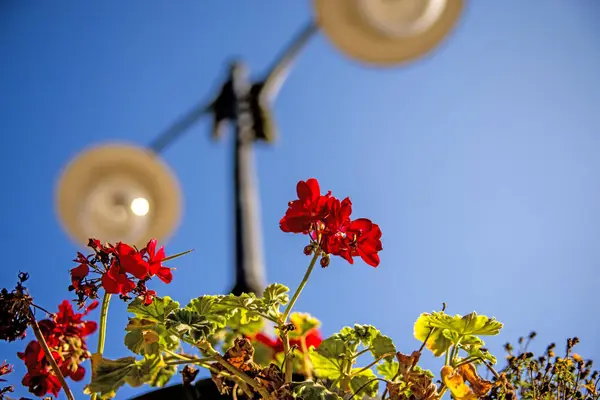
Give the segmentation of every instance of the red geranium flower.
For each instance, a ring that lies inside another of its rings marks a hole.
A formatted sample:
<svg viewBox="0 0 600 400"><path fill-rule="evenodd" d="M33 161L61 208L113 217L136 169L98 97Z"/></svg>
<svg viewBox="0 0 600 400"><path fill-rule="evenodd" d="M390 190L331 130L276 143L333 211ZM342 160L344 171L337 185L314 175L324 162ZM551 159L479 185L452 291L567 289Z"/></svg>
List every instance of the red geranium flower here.
<svg viewBox="0 0 600 400"><path fill-rule="evenodd" d="M280 228L285 232L308 234L311 240L311 246L307 247L308 254L316 249L323 252L325 256L334 255L342 257L352 264L354 257L359 256L369 265L377 267L380 262L378 252L382 250L381 233L379 226L368 219L363 218L351 220L352 204L348 197L342 201L332 196L330 191L323 197L320 193L320 188L317 180L312 178L305 181L300 181L297 186L298 199L289 203L288 209L280 222ZM321 265L326 266L329 258L322 258Z"/></svg>
<svg viewBox="0 0 600 400"><path fill-rule="evenodd" d="M84 338L96 331L97 327L96 321L84 321L83 317L98 306L98 302L94 302L82 313L75 313L69 301L65 300L60 304L58 313L52 315L52 318L39 321L39 325L45 340L52 351L52 355L65 378L70 378L75 381L81 381L85 374L85 369L80 365L91 356ZM29 343L24 352L17 353L18 357L24 361L27 371L22 381L23 385L29 387L30 392L40 397L49 394L57 396L61 388L60 382L52 370L39 343L34 340Z"/></svg>
<svg viewBox="0 0 600 400"><path fill-rule="evenodd" d="M290 201L288 210L280 222L280 227L284 232L297 233L309 233L314 224L323 218L327 210L326 204L332 192L328 192L325 196L320 196L320 189L318 181L312 178L305 181L300 181L297 185L297 190L298 200Z"/></svg>
<svg viewBox="0 0 600 400"><path fill-rule="evenodd" d="M275 339L263 333L258 333L253 338L254 340L263 344L271 349L275 355L284 351L283 343L280 337ZM318 329L310 329L304 336L307 351L312 347L318 348L322 341L322 337ZM300 337L290 338L290 346L296 346L301 351L303 351L302 340Z"/></svg>
<svg viewBox="0 0 600 400"><path fill-rule="evenodd" d="M79 265L71 270L71 289L76 291L81 305L88 298L96 298L99 288L103 287L107 293L119 294L121 298L128 300L130 292L144 299L145 304L151 304L153 299L156 295L156 291L146 289L146 282L155 276L166 283L172 282L172 273L170 268L164 266L165 252L163 246L156 252L157 240L153 239L149 241L146 247L140 250L121 242L113 246L109 244L102 245L97 239L90 239L89 245L95 252L87 257L80 253L75 260ZM99 274L94 278L89 278L90 271Z"/></svg>

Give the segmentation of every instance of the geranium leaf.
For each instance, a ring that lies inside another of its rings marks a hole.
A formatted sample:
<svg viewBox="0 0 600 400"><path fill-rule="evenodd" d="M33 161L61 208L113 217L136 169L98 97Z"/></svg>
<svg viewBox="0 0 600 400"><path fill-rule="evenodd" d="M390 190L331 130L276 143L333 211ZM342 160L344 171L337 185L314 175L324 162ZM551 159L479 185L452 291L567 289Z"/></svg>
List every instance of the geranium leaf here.
<svg viewBox="0 0 600 400"><path fill-rule="evenodd" d="M392 380L395 378L398 371L399 365L397 361L390 361L386 360L377 366L377 373L387 380Z"/></svg>
<svg viewBox="0 0 600 400"><path fill-rule="evenodd" d="M167 383L176 371L176 368L165 363L161 355L145 357L136 362L136 367L125 379L128 384L133 387L137 387L146 384L156 387L162 387Z"/></svg>
<svg viewBox="0 0 600 400"><path fill-rule="evenodd" d="M441 356L449 349L453 342L447 338L443 333L443 329L435 328L431 328L430 322L431 314L423 313L419 317L415 323L414 328L414 337L418 340L424 342L427 337L426 347L437 357Z"/></svg>
<svg viewBox="0 0 600 400"><path fill-rule="evenodd" d="M342 400L342 398L334 393L330 391L325 387L321 385L311 381L306 381L301 383L293 383L292 388L293 398L297 399L306 400Z"/></svg>
<svg viewBox="0 0 600 400"><path fill-rule="evenodd" d="M92 360L94 367L94 372L90 384L87 385L84 392L87 394L95 393L99 393L101 398L113 398L117 389L126 384L126 379L132 372L136 370L137 366L135 357L126 357L115 360L106 359L94 354Z"/></svg>
<svg viewBox="0 0 600 400"><path fill-rule="evenodd" d="M130 318L125 330L128 332L125 336L124 343L130 350L136 354L145 355L150 355L157 354L163 350L173 350L178 347L180 342L178 338L174 335L162 324L156 323L150 320L135 318Z"/></svg>
<svg viewBox="0 0 600 400"><path fill-rule="evenodd" d="M503 327L503 324L496 320L483 315L477 315L476 311L463 316L457 315L453 316L453 317L442 312L435 312L430 315L429 321L431 326L436 328L445 329L459 333L460 336L469 335L497 335Z"/></svg>
<svg viewBox="0 0 600 400"><path fill-rule="evenodd" d="M227 324L227 320L235 313L235 309L229 309L219 306L224 297L225 296L217 296L205 295L192 300L186 307L193 310L207 319L214 322L218 328L224 328Z"/></svg>
<svg viewBox="0 0 600 400"><path fill-rule="evenodd" d="M318 353L313 347L309 351L309 356L315 375L319 377L319 378L335 380L341 376L341 367L340 362L334 359L326 357Z"/></svg>
<svg viewBox="0 0 600 400"><path fill-rule="evenodd" d="M190 309L185 308L174 310L167 316L166 327L173 330L181 337L188 337L195 341L205 338L216 330L216 324L212 321L209 320L204 316Z"/></svg>
<svg viewBox="0 0 600 400"><path fill-rule="evenodd" d="M139 318L153 321L159 323L165 323L167 315L172 311L179 308L179 303L173 300L170 297L166 296L162 298L156 297L150 305L145 305L141 299L137 298L130 302L127 308L128 312L134 313Z"/></svg>
<svg viewBox="0 0 600 400"><path fill-rule="evenodd" d="M390 354L384 358L391 361L396 353L396 349L391 338L382 334L378 332L372 341L370 348L371 348L371 353L376 360L386 354Z"/></svg>
<svg viewBox="0 0 600 400"><path fill-rule="evenodd" d="M282 284L274 283L276 284L271 284L266 287L263 293L263 299L265 307L274 307L278 308L283 305L287 304L289 300L289 288Z"/></svg>
<svg viewBox="0 0 600 400"><path fill-rule="evenodd" d="M488 361L493 365L496 364L497 360L495 356L490 353L490 352L482 350L482 347L476 346L467 345L463 347L467 353L469 357L478 358L482 359L473 361L476 365L482 362L481 360Z"/></svg>
<svg viewBox="0 0 600 400"><path fill-rule="evenodd" d="M368 369L359 374L352 377L350 382L350 386L352 393L356 393L361 390L357 398L363 398L365 395L369 397L373 397L377 395L379 384L378 380L375 380L376 376L372 370ZM355 370L351 371L355 373Z"/></svg>

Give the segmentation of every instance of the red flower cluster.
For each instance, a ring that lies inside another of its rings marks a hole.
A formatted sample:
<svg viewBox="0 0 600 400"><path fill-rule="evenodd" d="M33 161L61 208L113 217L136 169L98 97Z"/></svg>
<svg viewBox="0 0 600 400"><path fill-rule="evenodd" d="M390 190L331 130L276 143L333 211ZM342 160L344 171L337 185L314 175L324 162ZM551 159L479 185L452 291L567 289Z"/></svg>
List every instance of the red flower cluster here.
<svg viewBox="0 0 600 400"><path fill-rule="evenodd" d="M368 264L374 267L378 266L380 262L378 252L382 250L381 231L378 225L365 218L351 220L352 204L348 197L341 201L330 194L321 195L319 184L316 179L311 178L306 181L300 181L297 185L297 191L298 199L290 202L287 210L280 222L280 229L285 232L308 234L311 239L313 247L307 250L311 252L316 245L327 255L336 255L345 259L352 264L354 256L359 256ZM321 265L326 266L329 258L321 258Z"/></svg>
<svg viewBox="0 0 600 400"><path fill-rule="evenodd" d="M280 338L274 339L262 333L258 333L252 339L263 344L270 348L276 354L284 351L283 343ZM321 344L322 340L321 334L318 329L311 329L304 337L307 350L313 347L317 348ZM301 338L290 338L290 346L296 346L301 352L303 349L301 343Z"/></svg>
<svg viewBox="0 0 600 400"><path fill-rule="evenodd" d="M110 244L102 244L99 240L91 239L88 245L95 252L87 257L80 252L75 260L79 265L71 270L72 285L69 290L75 290L81 304L88 298L96 298L98 289L102 286L107 293L118 294L125 300L129 299L128 294L132 293L143 298L146 305L150 305L156 295L155 291L146 289L146 282L154 276L168 284L172 279L171 269L161 264L166 260L164 248L156 249L157 243L156 239L150 240L145 248L138 250L126 244L119 242L114 246ZM98 273L99 277L88 279L90 272Z"/></svg>
<svg viewBox="0 0 600 400"><path fill-rule="evenodd" d="M65 300L59 306L59 312L53 315L51 319L46 319L39 322L40 329L48 346L64 377L77 381L82 380L85 374L85 369L80 365L91 356L84 338L96 331L97 325L95 321L85 321L81 319L98 306L98 301L93 302L83 313L75 313L69 301ZM43 396L47 394L58 396L61 386L57 376L53 372L40 344L34 340L29 343L24 352L17 353L18 357L23 360L27 368L27 372L22 381L23 385L29 387L29 391L37 396Z"/></svg>

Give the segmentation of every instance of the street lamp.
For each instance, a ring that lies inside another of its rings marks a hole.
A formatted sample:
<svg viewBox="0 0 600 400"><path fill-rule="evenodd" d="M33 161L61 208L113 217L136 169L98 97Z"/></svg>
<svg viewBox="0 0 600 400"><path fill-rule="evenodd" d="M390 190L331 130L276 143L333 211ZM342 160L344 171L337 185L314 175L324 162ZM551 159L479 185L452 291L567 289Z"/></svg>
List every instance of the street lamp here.
<svg viewBox="0 0 600 400"><path fill-rule="evenodd" d="M221 138L225 124L231 123L235 126L234 163L235 264L236 278L232 293L252 292L260 293L265 284L258 202L253 161L253 144L258 141L273 143L277 134L271 112L271 106L297 55L319 27L329 40L344 54L366 64L383 67L394 66L420 58L429 53L447 36L460 16L464 0L314 0L315 19L299 32L262 80L253 83L249 80L247 67L240 61L233 62L220 92L213 101L198 105L159 136L145 149L129 145L110 144L92 148L76 158L67 166L58 183L56 201L58 216L69 235L81 244L86 244L89 236L111 241L124 241L143 246L150 237L164 240L170 236L179 223L181 204L180 188L175 177L158 155L204 115L213 115L212 138Z"/></svg>

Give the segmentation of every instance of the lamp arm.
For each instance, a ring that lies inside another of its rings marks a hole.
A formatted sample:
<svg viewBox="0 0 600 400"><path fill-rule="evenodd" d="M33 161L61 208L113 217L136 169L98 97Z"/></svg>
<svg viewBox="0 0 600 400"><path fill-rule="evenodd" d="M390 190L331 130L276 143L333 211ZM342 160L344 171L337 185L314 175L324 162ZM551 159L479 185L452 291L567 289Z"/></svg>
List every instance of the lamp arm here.
<svg viewBox="0 0 600 400"><path fill-rule="evenodd" d="M279 92L288 75L295 60L310 38L318 31L318 27L315 21L308 22L291 41L274 63L266 75L263 81L263 86L261 94L261 100L273 101Z"/></svg>
<svg viewBox="0 0 600 400"><path fill-rule="evenodd" d="M211 106L204 103L198 105L180 118L168 128L158 135L148 146L150 150L158 154L165 150L168 146L174 142L179 138L194 124L203 116L212 111Z"/></svg>

